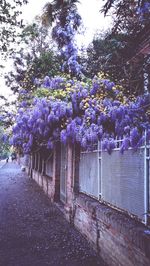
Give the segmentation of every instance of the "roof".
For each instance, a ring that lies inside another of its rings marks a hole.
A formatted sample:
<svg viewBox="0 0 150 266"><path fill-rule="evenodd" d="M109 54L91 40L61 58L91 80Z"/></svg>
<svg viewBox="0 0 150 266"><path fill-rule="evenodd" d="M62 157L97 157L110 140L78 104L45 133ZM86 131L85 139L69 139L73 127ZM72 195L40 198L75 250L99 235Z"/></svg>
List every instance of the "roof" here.
<svg viewBox="0 0 150 266"><path fill-rule="evenodd" d="M135 53L133 57L128 61L131 62L137 62L146 55L150 55L150 26L149 28L145 28L139 35L135 40L136 44Z"/></svg>

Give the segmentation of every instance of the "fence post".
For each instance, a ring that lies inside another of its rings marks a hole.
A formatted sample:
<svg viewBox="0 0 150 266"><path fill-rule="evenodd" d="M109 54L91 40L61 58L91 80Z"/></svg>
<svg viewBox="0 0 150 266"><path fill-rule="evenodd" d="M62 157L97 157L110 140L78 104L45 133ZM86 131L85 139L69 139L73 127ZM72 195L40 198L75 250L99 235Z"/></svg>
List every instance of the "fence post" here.
<svg viewBox="0 0 150 266"><path fill-rule="evenodd" d="M98 143L98 156L97 154L98 160L98 199L100 199L102 195L102 144L99 140Z"/></svg>
<svg viewBox="0 0 150 266"><path fill-rule="evenodd" d="M148 220L148 205L149 189L148 191L149 184L148 169L148 163L149 157L147 156L148 150L147 140L146 135L146 130L145 132L145 138L144 153L144 223L147 224Z"/></svg>

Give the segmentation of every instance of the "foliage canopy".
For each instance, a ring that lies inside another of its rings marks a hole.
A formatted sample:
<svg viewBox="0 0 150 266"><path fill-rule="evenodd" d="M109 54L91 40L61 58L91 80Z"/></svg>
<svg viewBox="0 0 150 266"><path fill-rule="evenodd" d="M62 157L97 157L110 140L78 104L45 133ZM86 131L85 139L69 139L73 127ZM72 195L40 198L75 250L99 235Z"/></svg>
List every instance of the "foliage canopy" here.
<svg viewBox="0 0 150 266"><path fill-rule="evenodd" d="M3 53L7 52L10 43L14 42L16 35L16 29L19 27L23 28L23 20L19 18L19 16L21 13L20 7L24 4L27 4L28 0L12 0L14 1L8 0L0 0L0 43L0 51Z"/></svg>

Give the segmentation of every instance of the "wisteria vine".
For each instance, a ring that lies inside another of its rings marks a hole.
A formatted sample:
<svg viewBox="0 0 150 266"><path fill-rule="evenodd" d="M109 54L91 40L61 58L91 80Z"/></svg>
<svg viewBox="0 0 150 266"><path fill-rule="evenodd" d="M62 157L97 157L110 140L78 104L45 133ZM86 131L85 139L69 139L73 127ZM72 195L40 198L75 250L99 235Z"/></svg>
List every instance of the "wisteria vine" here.
<svg viewBox="0 0 150 266"><path fill-rule="evenodd" d="M74 76L79 76L81 73L81 66L78 61L78 50L75 41L75 35L82 22L81 17L78 13L76 9L70 9L65 19L65 22L63 26L62 23L62 14L57 15L57 23L53 30L52 34L53 38L57 43L60 50L60 52L64 62L62 66L62 71L68 73L69 73Z"/></svg>
<svg viewBox="0 0 150 266"><path fill-rule="evenodd" d="M13 133L12 144L18 148L23 148L24 153L29 153L38 147L42 147L43 146L52 150L56 142L60 141L65 144L68 142L80 144L83 149L89 149L97 140L102 141L102 147L110 153L115 147L115 139L119 138L123 139L121 147L122 152L130 147L136 149L144 143L145 139L145 129L147 132L147 139L150 139L150 96L146 95L139 97L133 101L131 101L124 97L119 87L109 80L96 77L92 80L87 80L87 82L83 82L71 79L67 79L63 77L50 78L46 77L42 86L42 90L48 90L49 94L43 98L35 98L32 105L27 108L26 104L22 105L18 112L16 119L16 123L13 129Z"/></svg>
<svg viewBox="0 0 150 266"><path fill-rule="evenodd" d="M62 13L58 13L56 24L53 30L53 37L57 42L64 61L62 68L63 72L71 74L69 78L64 76L51 78L47 76L41 83L35 78L35 82L38 87L33 102L29 106L27 101L24 100L20 103L20 107L16 116L16 122L13 128L13 136L11 142L17 149L22 149L24 153L29 153L40 147L44 147L48 149L52 149L57 141L64 143L78 143L84 149L92 148L90 147L98 141L102 141L102 147L110 153L115 147L115 139L122 139L121 152L123 152L130 147L136 149L143 144L146 140L150 140L150 96L149 94L138 97L132 101L123 95L121 88L108 79L101 76L91 79L87 79L81 75L81 67L78 62L78 52L74 41L74 37L77 30L81 23L81 18L76 9L71 9L67 13L63 24L62 21ZM143 7L149 10L149 5ZM21 98L28 98L28 94ZM27 93L22 90L22 95ZM80 77L80 81L75 77Z"/></svg>

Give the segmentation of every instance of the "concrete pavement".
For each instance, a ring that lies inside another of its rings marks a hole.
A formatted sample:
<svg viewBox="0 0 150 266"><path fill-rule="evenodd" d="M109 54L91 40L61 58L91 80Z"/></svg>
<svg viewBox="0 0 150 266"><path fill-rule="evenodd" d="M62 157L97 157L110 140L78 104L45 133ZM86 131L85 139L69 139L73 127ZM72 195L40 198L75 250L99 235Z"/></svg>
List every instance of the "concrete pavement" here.
<svg viewBox="0 0 150 266"><path fill-rule="evenodd" d="M58 266L62 265L67 266L96 266L98 265L103 266L105 265L101 258L100 258L81 234L65 220L61 213L50 201L44 193L33 180L28 177L25 173L21 171L20 167L15 163L7 162L0 170L0 266L44 266L49 265L54 266Z"/></svg>

